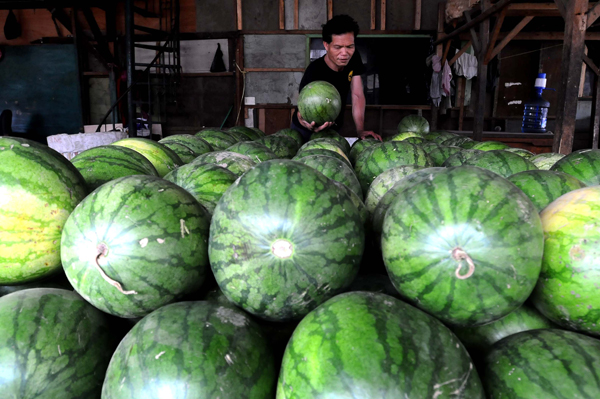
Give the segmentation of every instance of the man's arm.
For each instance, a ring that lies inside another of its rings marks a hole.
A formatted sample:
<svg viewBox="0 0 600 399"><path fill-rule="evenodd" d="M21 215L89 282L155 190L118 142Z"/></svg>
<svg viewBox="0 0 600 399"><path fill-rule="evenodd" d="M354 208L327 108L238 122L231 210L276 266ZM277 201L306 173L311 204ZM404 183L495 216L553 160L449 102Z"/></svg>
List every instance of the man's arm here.
<svg viewBox="0 0 600 399"><path fill-rule="evenodd" d="M364 119L366 103L361 75L352 76L351 84L352 102L352 114L356 127L358 136L362 139L366 138L367 136L371 136L381 141L381 137L372 131L364 131Z"/></svg>

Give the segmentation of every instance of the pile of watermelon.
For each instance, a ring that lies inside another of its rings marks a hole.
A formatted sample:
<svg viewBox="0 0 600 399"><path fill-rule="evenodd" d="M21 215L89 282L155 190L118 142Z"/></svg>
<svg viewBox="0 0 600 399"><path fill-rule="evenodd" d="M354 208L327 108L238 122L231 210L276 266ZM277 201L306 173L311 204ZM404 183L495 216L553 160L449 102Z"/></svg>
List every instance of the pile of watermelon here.
<svg viewBox="0 0 600 399"><path fill-rule="evenodd" d="M0 397L21 398L387 398L600 398L600 150L581 150L568 155L537 154L494 141L477 142L452 132L430 131L428 120L414 114L400 121L397 133L383 142L368 138L351 145L331 128L314 134L307 143L297 131L287 128L269 136L254 127L206 128L193 135L172 135L158 142L135 137L85 151L70 161L46 146L13 137L0 137L0 357Z"/></svg>

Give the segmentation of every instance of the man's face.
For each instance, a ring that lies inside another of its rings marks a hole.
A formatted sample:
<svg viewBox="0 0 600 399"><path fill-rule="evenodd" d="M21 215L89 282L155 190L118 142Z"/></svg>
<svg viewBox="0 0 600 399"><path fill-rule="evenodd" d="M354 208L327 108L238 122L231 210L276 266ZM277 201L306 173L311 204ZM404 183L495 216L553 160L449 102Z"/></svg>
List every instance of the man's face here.
<svg viewBox="0 0 600 399"><path fill-rule="evenodd" d="M355 51L354 34L351 32L339 35L332 35L332 39L331 43L324 42L324 46L327 52L326 56L330 62L340 68L345 67L349 62Z"/></svg>

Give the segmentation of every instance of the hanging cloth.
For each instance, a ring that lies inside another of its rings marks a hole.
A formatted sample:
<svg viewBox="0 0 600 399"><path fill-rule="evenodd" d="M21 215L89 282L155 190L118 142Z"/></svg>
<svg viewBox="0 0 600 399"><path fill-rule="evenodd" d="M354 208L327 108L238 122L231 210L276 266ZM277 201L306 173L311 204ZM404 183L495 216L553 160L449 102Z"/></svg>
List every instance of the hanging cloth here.
<svg viewBox="0 0 600 399"><path fill-rule="evenodd" d="M451 87L452 73L449 65L447 61L445 61L443 69L442 74L441 86L443 91L442 94L447 97L450 96L451 92Z"/></svg>
<svg viewBox="0 0 600 399"><path fill-rule="evenodd" d="M466 53L464 53L457 59L454 65L454 70L456 75L460 76L464 76L467 80L471 79L477 75L478 62L476 56Z"/></svg>
<svg viewBox="0 0 600 399"><path fill-rule="evenodd" d="M12 40L17 38L21 36L22 31L21 30L21 26L18 21L12 9L11 9L6 19L4 29L4 33L7 40Z"/></svg>

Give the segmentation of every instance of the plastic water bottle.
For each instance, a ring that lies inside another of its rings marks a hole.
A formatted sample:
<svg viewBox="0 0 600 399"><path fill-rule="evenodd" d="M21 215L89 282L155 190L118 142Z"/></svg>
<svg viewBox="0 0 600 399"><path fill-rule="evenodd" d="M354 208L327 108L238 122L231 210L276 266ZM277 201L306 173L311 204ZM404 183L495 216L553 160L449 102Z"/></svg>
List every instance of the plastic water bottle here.
<svg viewBox="0 0 600 399"><path fill-rule="evenodd" d="M530 101L525 104L522 126L522 132L527 133L546 133L547 116L550 103L542 98L542 94L545 89L546 91L546 73L539 73L535 83L535 88L536 96Z"/></svg>

